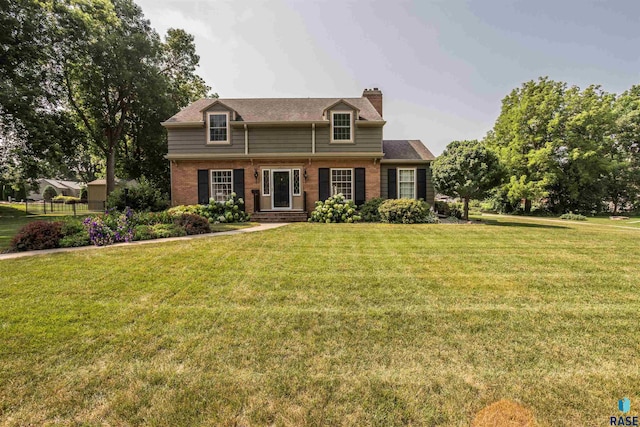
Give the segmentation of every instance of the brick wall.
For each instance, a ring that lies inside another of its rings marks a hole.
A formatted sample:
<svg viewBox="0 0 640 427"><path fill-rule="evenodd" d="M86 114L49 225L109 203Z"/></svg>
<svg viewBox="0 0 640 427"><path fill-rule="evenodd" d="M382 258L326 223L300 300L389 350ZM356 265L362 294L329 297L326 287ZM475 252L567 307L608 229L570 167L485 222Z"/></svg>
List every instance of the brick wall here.
<svg viewBox="0 0 640 427"><path fill-rule="evenodd" d="M367 200L376 197L380 197L380 166L379 162L374 163L373 159L354 159L320 160L300 160L281 161L274 159L267 159L263 160L243 160L171 161L171 185L172 205L198 204L197 171L201 169L244 169L245 193L246 212L254 212L252 190L260 188L260 176L257 183L254 174L254 170L263 167L273 168L278 166L285 167L299 167L306 169L307 179L302 181L302 189L307 195L307 211L313 210L314 202L318 200L318 168L348 168L365 167L365 191Z"/></svg>

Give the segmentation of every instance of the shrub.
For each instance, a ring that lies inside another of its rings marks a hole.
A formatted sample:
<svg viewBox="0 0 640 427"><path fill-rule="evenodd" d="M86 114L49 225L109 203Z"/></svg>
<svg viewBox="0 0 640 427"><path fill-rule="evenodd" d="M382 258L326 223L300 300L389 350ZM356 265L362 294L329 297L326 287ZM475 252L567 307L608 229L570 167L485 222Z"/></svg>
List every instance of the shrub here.
<svg viewBox="0 0 640 427"><path fill-rule="evenodd" d="M450 208L448 203L444 201L435 201L435 207L434 205L435 212L439 214L440 215L447 217L451 216L451 208Z"/></svg>
<svg viewBox="0 0 640 427"><path fill-rule="evenodd" d="M193 214L205 217L212 223L222 223L245 222L250 219L250 215L244 211L244 200L237 197L236 193L232 193L225 202L217 202L211 199L207 205L184 205L173 207L168 210L169 214L175 217L178 217L183 214Z"/></svg>
<svg viewBox="0 0 640 427"><path fill-rule="evenodd" d="M52 201L55 203L73 204L78 203L80 202L80 198L75 197L71 196L58 195L58 196L53 197Z"/></svg>
<svg viewBox="0 0 640 427"><path fill-rule="evenodd" d="M167 211L160 212L135 212L133 216L132 221L134 225L145 225L168 224L173 224L173 216Z"/></svg>
<svg viewBox="0 0 640 427"><path fill-rule="evenodd" d="M579 214L575 214L571 212L561 215L559 218L563 220L585 221L587 220L587 217L583 215Z"/></svg>
<svg viewBox="0 0 640 427"><path fill-rule="evenodd" d="M88 197L88 192L87 187L82 187L80 191L79 198L80 198L82 202L86 202Z"/></svg>
<svg viewBox="0 0 640 427"><path fill-rule="evenodd" d="M431 212L427 203L423 201L412 199L389 199L382 203L379 209L381 220L388 223L402 223L406 224L417 223L433 223L438 222L437 218Z"/></svg>
<svg viewBox="0 0 640 427"><path fill-rule="evenodd" d="M174 224L157 224L150 227L156 238L179 237L188 235L186 229L178 225Z"/></svg>
<svg viewBox="0 0 640 427"><path fill-rule="evenodd" d="M211 230L208 219L200 215L194 214L185 213L175 218L174 223L178 226L183 227L187 235L203 234L212 232Z"/></svg>
<svg viewBox="0 0 640 427"><path fill-rule="evenodd" d="M107 208L114 208L122 212L127 206L136 211L148 211L157 212L165 210L169 206L168 197L160 191L152 186L147 180L141 180L139 185L128 188L119 188L115 190L108 196L107 203Z"/></svg>
<svg viewBox="0 0 640 427"><path fill-rule="evenodd" d="M86 235L86 230L83 224L82 220L75 218L68 218L63 219L61 222L62 225L61 230L63 236L69 236L80 233L84 232ZM87 236L88 238L88 233Z"/></svg>
<svg viewBox="0 0 640 427"><path fill-rule="evenodd" d="M43 191L43 198L48 201L52 199L53 197L57 196L57 192L51 185L47 185Z"/></svg>
<svg viewBox="0 0 640 427"><path fill-rule="evenodd" d="M138 225L134 227L134 234L133 239L134 241L147 240L155 239L156 237L152 229L152 226L148 225Z"/></svg>
<svg viewBox="0 0 640 427"><path fill-rule="evenodd" d="M341 193L328 198L325 202L320 201L316 202L316 206L309 219L309 222L340 223L352 223L361 220L361 218L357 213L355 205L352 201L347 201Z"/></svg>
<svg viewBox="0 0 640 427"><path fill-rule="evenodd" d="M107 210L104 215L91 216L86 218L83 223L87 229L91 243L97 246L103 246L118 242L128 242L132 240L134 234L133 211L127 207L124 212L119 212L115 210L111 211Z"/></svg>
<svg viewBox="0 0 640 427"><path fill-rule="evenodd" d="M15 251L22 251L35 250L50 249L59 247L60 241L63 236L61 231L62 227L62 222L34 221L23 226L14 237L11 242L11 248Z"/></svg>
<svg viewBox="0 0 640 427"><path fill-rule="evenodd" d="M63 237L60 241L60 247L66 248L67 247L74 247L87 246L91 244L91 242L88 234L86 231L82 231L82 232L74 234L67 235Z"/></svg>
<svg viewBox="0 0 640 427"><path fill-rule="evenodd" d="M380 205L384 202L384 198L374 198L369 200L359 207L358 211L363 221L368 222L380 222L380 215L378 211Z"/></svg>

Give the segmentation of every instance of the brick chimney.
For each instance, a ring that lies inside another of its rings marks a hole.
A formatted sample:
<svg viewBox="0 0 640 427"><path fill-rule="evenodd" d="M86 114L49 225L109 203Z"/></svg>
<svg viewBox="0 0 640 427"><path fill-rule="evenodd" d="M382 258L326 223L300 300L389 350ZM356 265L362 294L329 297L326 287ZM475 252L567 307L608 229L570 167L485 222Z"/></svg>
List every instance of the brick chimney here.
<svg viewBox="0 0 640 427"><path fill-rule="evenodd" d="M362 97L367 98L371 103L376 110L377 110L381 117L383 117L383 100L382 93L377 87L372 89L365 89L363 92Z"/></svg>

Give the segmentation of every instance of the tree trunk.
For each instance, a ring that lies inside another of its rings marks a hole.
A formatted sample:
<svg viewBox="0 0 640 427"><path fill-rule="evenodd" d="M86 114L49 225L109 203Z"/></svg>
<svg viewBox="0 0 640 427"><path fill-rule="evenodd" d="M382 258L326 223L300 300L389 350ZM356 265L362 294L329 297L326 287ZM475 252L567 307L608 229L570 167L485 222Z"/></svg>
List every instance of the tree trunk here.
<svg viewBox="0 0 640 427"><path fill-rule="evenodd" d="M468 211L469 213L469 199L470 198L466 197L464 199L464 220L469 220Z"/></svg>
<svg viewBox="0 0 640 427"><path fill-rule="evenodd" d="M110 144L109 151L107 152L106 175L107 175L106 184L106 191L107 197L115 188L115 175L116 153L116 149L115 144Z"/></svg>
<svg viewBox="0 0 640 427"><path fill-rule="evenodd" d="M532 201L529 199L525 199L524 206L524 211L526 214L530 214L531 213Z"/></svg>

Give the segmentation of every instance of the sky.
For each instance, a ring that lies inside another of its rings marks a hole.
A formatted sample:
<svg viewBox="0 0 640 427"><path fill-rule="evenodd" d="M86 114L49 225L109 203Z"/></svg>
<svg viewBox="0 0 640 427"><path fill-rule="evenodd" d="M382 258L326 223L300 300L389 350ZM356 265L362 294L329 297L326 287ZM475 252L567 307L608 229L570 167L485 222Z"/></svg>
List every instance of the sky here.
<svg viewBox="0 0 640 427"><path fill-rule="evenodd" d="M543 76L583 88L596 83L608 92L621 93L640 81L640 0L601 1L587 0L486 0L480 1L444 0L358 0L135 0L156 30L163 36L169 28L182 28L194 35L200 66L198 72L221 98L292 97L359 97L365 88L378 87L383 93L384 139L419 139L438 156L452 140L484 138L500 113L501 99L524 82Z"/></svg>

